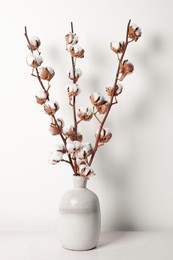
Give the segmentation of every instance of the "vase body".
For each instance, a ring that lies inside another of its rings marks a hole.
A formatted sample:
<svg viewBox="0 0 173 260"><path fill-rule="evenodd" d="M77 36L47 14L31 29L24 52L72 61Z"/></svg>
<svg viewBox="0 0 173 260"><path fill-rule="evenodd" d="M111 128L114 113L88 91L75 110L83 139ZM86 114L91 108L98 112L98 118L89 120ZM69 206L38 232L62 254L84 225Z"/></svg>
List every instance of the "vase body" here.
<svg viewBox="0 0 173 260"><path fill-rule="evenodd" d="M87 180L81 176L73 176L73 188L65 193L62 198L60 202L59 208L58 221L59 239L63 247L72 250L88 250L96 247L99 238L101 225L101 220L100 207L99 200L95 193L88 189L86 187Z"/></svg>

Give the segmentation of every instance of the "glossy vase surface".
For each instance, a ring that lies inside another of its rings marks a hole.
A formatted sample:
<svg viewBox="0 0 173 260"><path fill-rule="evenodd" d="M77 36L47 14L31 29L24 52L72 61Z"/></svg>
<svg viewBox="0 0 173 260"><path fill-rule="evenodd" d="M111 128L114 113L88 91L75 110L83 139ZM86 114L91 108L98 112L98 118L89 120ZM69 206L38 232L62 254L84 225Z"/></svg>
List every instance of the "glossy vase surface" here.
<svg viewBox="0 0 173 260"><path fill-rule="evenodd" d="M72 250L88 250L96 247L99 237L100 233L101 223L100 204L97 195L86 187L87 181L85 177L79 176L73 176L73 188L66 192L63 196L60 202L59 209L58 224L59 228L58 229L59 239L63 247Z"/></svg>

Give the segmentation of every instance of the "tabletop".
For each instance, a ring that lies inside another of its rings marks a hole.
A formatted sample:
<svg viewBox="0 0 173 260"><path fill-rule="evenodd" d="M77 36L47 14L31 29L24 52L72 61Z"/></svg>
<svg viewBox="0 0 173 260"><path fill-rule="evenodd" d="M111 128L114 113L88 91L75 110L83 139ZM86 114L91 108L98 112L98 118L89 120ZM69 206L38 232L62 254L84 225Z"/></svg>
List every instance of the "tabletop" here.
<svg viewBox="0 0 173 260"><path fill-rule="evenodd" d="M94 249L86 251L73 251L65 249L59 244L57 232L16 232L0 232L0 260L71 260L93 260L130 260L173 260L173 232L115 232L102 232L99 241L98 246Z"/></svg>

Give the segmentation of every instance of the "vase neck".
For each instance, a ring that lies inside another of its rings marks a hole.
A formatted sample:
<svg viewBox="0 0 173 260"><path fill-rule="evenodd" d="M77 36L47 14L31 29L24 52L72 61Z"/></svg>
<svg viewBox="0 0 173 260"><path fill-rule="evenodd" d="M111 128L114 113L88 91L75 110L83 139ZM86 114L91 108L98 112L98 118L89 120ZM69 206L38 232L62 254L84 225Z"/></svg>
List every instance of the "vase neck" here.
<svg viewBox="0 0 173 260"><path fill-rule="evenodd" d="M73 184L74 188L86 188L87 180L87 179L82 176L73 176Z"/></svg>

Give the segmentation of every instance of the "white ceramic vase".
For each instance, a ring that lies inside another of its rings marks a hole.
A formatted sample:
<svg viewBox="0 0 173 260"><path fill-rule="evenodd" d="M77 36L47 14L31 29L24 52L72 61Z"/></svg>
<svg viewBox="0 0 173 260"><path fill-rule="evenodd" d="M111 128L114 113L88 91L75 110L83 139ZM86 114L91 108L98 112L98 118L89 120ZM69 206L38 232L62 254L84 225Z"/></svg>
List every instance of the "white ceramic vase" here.
<svg viewBox="0 0 173 260"><path fill-rule="evenodd" d="M101 225L101 220L100 207L99 200L95 193L90 190L86 188L87 181L84 177L80 176L73 176L73 188L66 192L63 196L60 202L59 208L58 229L59 239L63 247L72 250L88 250L96 247L99 238Z"/></svg>

